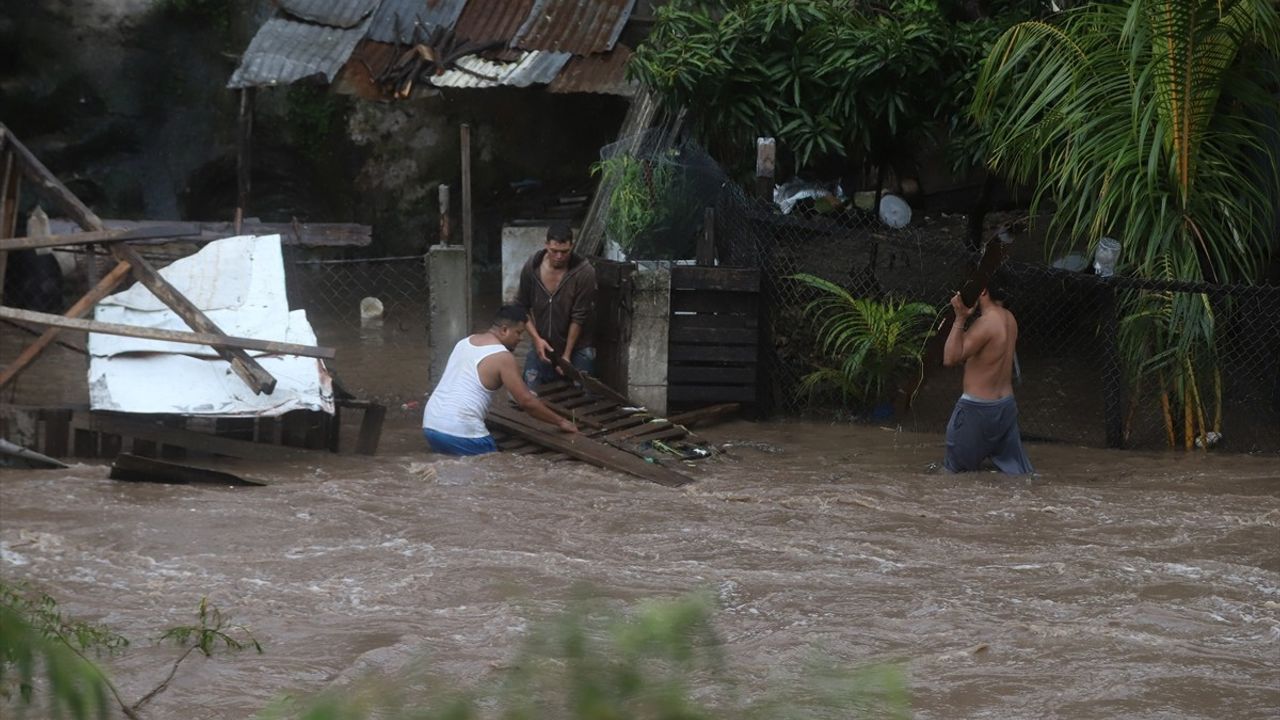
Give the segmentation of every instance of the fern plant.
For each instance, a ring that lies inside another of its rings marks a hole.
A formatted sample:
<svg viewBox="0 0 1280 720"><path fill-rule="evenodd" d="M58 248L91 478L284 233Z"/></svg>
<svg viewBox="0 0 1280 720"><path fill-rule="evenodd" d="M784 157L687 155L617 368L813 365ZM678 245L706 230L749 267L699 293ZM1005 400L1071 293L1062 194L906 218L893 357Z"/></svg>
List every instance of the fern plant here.
<svg viewBox="0 0 1280 720"><path fill-rule="evenodd" d="M819 297L806 305L802 313L815 323L819 361L817 369L807 374L800 383L800 393L811 395L828 388L838 390L845 401L854 400L870 405L890 399L890 391L904 373L919 367L926 341L932 334L929 320L935 315L935 308L928 304L889 297L883 300L854 297L848 290L817 276L802 273L788 277L820 292Z"/></svg>

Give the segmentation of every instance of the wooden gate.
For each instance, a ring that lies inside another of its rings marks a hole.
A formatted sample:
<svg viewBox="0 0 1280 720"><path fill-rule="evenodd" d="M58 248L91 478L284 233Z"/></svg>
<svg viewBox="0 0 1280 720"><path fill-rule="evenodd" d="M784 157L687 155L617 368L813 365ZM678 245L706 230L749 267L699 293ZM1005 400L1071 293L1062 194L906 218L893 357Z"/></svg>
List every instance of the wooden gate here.
<svg viewBox="0 0 1280 720"><path fill-rule="evenodd" d="M759 269L698 266L674 266L671 271L671 319L669 335L668 403L670 408L687 407L730 402L754 404L758 401L760 328L760 273Z"/></svg>

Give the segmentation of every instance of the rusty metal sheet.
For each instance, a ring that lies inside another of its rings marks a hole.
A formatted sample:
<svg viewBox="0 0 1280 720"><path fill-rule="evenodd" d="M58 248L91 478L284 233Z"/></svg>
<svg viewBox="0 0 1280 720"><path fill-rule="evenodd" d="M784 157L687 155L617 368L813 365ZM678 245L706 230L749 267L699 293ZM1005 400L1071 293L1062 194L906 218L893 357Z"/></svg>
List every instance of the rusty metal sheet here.
<svg viewBox="0 0 1280 720"><path fill-rule="evenodd" d="M635 0L536 0L528 17L517 32L512 45L521 49L569 52L579 56L612 50L634 7Z"/></svg>
<svg viewBox="0 0 1280 720"><path fill-rule="evenodd" d="M569 53L529 52L516 62L495 62L472 55L461 58L455 63L464 70L452 69L431 78L431 83L437 87L460 88L492 88L501 86L526 87L535 84L546 84L553 80L571 57Z"/></svg>
<svg viewBox="0 0 1280 720"><path fill-rule="evenodd" d="M228 83L230 89L287 84L309 78L324 79L327 83L332 81L367 31L369 19L350 29L342 29L277 17L267 21L254 36L242 57L241 62Z"/></svg>
<svg viewBox="0 0 1280 720"><path fill-rule="evenodd" d="M536 0L468 0L454 27L457 36L479 43L501 42L508 45L525 22Z"/></svg>
<svg viewBox="0 0 1280 720"><path fill-rule="evenodd" d="M593 93L618 95L630 97L635 95L638 87L626 79L626 65L633 53L626 45L618 44L612 52L572 58L549 85L547 90L553 93Z"/></svg>
<svg viewBox="0 0 1280 720"><path fill-rule="evenodd" d="M453 28L467 0L383 0L374 16L368 34L368 38L377 42L390 43L400 42L406 44L412 42L414 25L419 22L427 32L437 26ZM399 37L397 40L397 21L399 26Z"/></svg>
<svg viewBox="0 0 1280 720"><path fill-rule="evenodd" d="M277 0L281 10L294 18L328 26L347 29L355 27L362 21L377 7L380 0Z"/></svg>

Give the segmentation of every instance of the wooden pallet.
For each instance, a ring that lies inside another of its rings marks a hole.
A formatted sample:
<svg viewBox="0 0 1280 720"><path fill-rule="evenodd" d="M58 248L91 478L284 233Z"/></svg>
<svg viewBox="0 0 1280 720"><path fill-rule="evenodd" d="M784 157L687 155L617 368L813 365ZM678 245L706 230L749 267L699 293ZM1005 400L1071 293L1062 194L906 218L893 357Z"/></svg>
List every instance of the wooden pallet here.
<svg viewBox="0 0 1280 720"><path fill-rule="evenodd" d="M509 404L497 405L489 412L488 423L501 449L515 454L540 456L555 462L579 460L668 486L680 486L694 481L684 472L685 462L711 454L689 429L635 407L622 396L587 376L579 376L577 382L566 380L542 385L538 390L539 399L554 412L578 425L581 434L569 435L531 417Z"/></svg>

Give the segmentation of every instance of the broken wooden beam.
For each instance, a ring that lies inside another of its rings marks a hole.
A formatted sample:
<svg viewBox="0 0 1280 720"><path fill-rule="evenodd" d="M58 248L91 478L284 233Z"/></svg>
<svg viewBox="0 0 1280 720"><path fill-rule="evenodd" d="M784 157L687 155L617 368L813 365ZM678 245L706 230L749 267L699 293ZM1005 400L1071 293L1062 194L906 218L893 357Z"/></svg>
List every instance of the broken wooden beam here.
<svg viewBox="0 0 1280 720"><path fill-rule="evenodd" d="M522 437L537 444L599 467L609 469L670 487L679 487L693 482L691 478L661 465L649 462L638 456L579 434L566 434L547 424L510 407L495 406L491 408L487 420L489 424Z"/></svg>
<svg viewBox="0 0 1280 720"><path fill-rule="evenodd" d="M669 416L665 419L674 424L686 426L738 412L742 406L738 403L722 403L684 412Z"/></svg>
<svg viewBox="0 0 1280 720"><path fill-rule="evenodd" d="M110 294L123 279L129 275L131 266L127 263L120 263L72 306L62 317L67 318L79 318L88 313L98 301ZM17 358L0 372L0 388L4 387L21 373L26 367L30 365L47 346L54 341L59 331L58 327L49 327L37 340L23 350Z"/></svg>
<svg viewBox="0 0 1280 720"><path fill-rule="evenodd" d="M182 241L200 244L237 235L252 235L257 236L280 235L282 245L304 247L366 247L372 243L372 226L352 223L265 223L252 218L242 220L240 231L236 230L233 222L217 221L191 221L180 224L185 227L190 228L194 233L182 235ZM152 228L174 226L174 221L158 220L139 220L101 219L108 231L148 231ZM50 222L50 232L57 234L71 234L77 226L74 222L54 217ZM139 240L138 244L156 243L160 240Z"/></svg>
<svg viewBox="0 0 1280 720"><path fill-rule="evenodd" d="M68 317L0 306L0 319L24 321L68 329L196 345L207 345L216 349L223 347L326 359L332 359L336 354L333 348L247 338L208 333L197 333L150 328Z"/></svg>
<svg viewBox="0 0 1280 720"><path fill-rule="evenodd" d="M174 225L170 224L129 230L105 230L53 235L18 237L9 237L0 239L0 251L14 251L18 250L93 244L104 242L131 240L165 238L175 238L199 234L198 229L191 225Z"/></svg>
<svg viewBox="0 0 1280 720"><path fill-rule="evenodd" d="M119 260L130 264L134 277L183 320L196 332L214 335L225 335L218 326L172 285L135 250L125 243L116 243L109 246L110 252ZM232 369L255 393L271 395L276 385L276 379L242 349L234 346L214 345L215 351L231 364Z"/></svg>
<svg viewBox="0 0 1280 720"><path fill-rule="evenodd" d="M134 277L146 287L197 332L224 335L214 323L171 285L144 259L126 243L118 242L110 245L110 251L116 259L129 265ZM11 150L17 158L23 172L66 214L74 220L86 231L102 231L106 229L101 220L57 179L1 122L0 127L5 129ZM233 371L257 393L272 394L277 381L243 350L235 347L215 347L216 351L231 364Z"/></svg>

